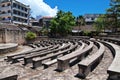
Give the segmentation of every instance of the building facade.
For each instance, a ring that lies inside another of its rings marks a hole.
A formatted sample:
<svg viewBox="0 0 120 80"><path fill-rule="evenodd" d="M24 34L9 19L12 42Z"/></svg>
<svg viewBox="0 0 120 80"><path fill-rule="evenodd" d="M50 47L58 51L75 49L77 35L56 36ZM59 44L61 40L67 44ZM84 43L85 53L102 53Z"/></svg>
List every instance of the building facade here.
<svg viewBox="0 0 120 80"><path fill-rule="evenodd" d="M30 11L30 7L29 6L15 0L1 0L0 5L0 20L1 22L10 23L18 24L29 25L29 21Z"/></svg>
<svg viewBox="0 0 120 80"><path fill-rule="evenodd" d="M48 28L50 27L50 22L53 18L54 17L45 16L43 17L39 20L40 26L42 26Z"/></svg>
<svg viewBox="0 0 120 80"><path fill-rule="evenodd" d="M84 17L86 24L93 24L101 14L86 14L82 17Z"/></svg>

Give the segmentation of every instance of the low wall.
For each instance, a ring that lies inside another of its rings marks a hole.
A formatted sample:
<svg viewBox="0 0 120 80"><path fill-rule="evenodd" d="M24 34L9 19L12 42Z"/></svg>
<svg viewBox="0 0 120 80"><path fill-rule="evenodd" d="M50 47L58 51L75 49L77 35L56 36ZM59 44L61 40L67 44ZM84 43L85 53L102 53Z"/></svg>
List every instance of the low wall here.
<svg viewBox="0 0 120 80"><path fill-rule="evenodd" d="M25 36L26 32L21 30L16 30L4 29L0 29L0 43L13 43L24 44L25 42Z"/></svg>
<svg viewBox="0 0 120 80"><path fill-rule="evenodd" d="M9 43L7 44L0 44L0 54L3 54L14 51L17 49L18 45L18 44L13 43Z"/></svg>

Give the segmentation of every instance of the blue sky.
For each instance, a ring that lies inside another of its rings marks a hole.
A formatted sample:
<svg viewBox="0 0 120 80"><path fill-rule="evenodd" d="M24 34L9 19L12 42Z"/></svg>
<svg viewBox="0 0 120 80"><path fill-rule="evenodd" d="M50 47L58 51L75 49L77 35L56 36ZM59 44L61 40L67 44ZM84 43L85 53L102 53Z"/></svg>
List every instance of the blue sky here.
<svg viewBox="0 0 120 80"><path fill-rule="evenodd" d="M33 0L35 1L31 0L17 0L24 3L28 5L30 5L32 12L32 16L34 16L34 17L39 15L44 16L55 16L58 11L60 10L67 11L71 11L73 14L75 16L87 14L90 14L97 13L95 14L99 13L97 14L101 13L105 13L107 8L109 8L109 6L110 0Z"/></svg>
<svg viewBox="0 0 120 80"><path fill-rule="evenodd" d="M58 9L61 10L65 11L69 11L74 12L72 13L76 16L83 14L90 13L105 13L107 7L108 9L110 1L111 0L44 0L44 2L48 4L52 7L58 6Z"/></svg>

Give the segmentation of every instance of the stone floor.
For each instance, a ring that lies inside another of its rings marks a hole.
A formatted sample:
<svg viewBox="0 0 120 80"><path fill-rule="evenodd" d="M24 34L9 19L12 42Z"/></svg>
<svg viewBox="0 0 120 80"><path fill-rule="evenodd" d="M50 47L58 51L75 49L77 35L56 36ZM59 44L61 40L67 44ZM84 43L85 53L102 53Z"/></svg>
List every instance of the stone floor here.
<svg viewBox="0 0 120 80"><path fill-rule="evenodd" d="M108 76L107 72L106 72L113 59L112 56L112 55L109 49L107 47L106 50L102 60L98 66L97 65L96 69L92 70L94 71L92 72L88 75L86 79L80 79L76 77L75 77L78 72L78 68L77 64L62 72L59 72L55 71L55 70L57 66L57 64L53 65L50 67L46 69L43 69L43 67L40 67L36 69L32 69L30 68L31 64L29 64L25 66L22 65L23 61L21 59L21 62L13 64L11 64L5 61L4 60L5 57L2 56L0 60L0 74L11 73L15 72L16 73L19 75L18 78L18 80L106 80ZM29 47L25 47L25 48L20 47L20 51L19 49L17 52L21 51L30 50L30 48ZM9 53L8 55L10 55L14 53ZM93 50L96 51L96 48ZM6 56L7 54L5 55L3 56Z"/></svg>

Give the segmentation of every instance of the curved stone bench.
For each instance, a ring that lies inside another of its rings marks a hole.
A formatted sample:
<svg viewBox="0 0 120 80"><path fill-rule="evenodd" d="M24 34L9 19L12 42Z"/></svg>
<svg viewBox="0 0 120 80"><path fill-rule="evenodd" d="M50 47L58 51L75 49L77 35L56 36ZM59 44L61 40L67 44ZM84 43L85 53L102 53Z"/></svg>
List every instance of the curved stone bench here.
<svg viewBox="0 0 120 80"><path fill-rule="evenodd" d="M74 46L73 44L69 49L69 47L64 49L61 49L63 50L57 53L53 54L52 54L48 56L43 57L41 58L42 57L33 58L32 62L33 64L33 68L34 68L38 67L42 65L42 61L50 58L53 60L55 59L60 55L65 55L73 51L77 48L78 44L77 42Z"/></svg>
<svg viewBox="0 0 120 80"><path fill-rule="evenodd" d="M63 49L67 49L65 48L70 47L71 44L67 44L67 46L62 48L54 49L55 50L47 51L42 53L29 55L25 57L24 58L24 65L28 64L26 63L31 63L33 58L38 57L42 57L52 53L55 53L62 50Z"/></svg>
<svg viewBox="0 0 120 80"><path fill-rule="evenodd" d="M45 63L43 63L45 69L46 68L47 68L52 65L56 63L57 63L57 59L55 59L50 61L49 61ZM74 52L76 48L75 47L74 45L73 47L70 48L72 49L68 49L68 53L71 53L73 50ZM80 48L86 47L84 46L86 45L82 42L78 42L79 46L80 44ZM70 50L71 50L72 51L70 51ZM65 55L66 55L66 54L65 53ZM61 55L61 57L62 57L62 56ZM57 58L58 58L58 57L57 56Z"/></svg>
<svg viewBox="0 0 120 80"><path fill-rule="evenodd" d="M25 56L29 56L35 54L33 55L45 52L46 50L49 51L53 50L58 48L60 46L56 45L58 46L51 46L46 48L31 50L33 51L25 52L26 53L16 55L11 58L12 63L15 63L19 61L17 60L25 57ZM10 58L10 57L9 56L9 58Z"/></svg>
<svg viewBox="0 0 120 80"><path fill-rule="evenodd" d="M2 54L14 51L17 49L18 45L19 44L13 43L8 43L6 44L0 44L0 54Z"/></svg>
<svg viewBox="0 0 120 80"><path fill-rule="evenodd" d="M78 64L79 71L77 75L77 76L81 78L85 78L89 73L90 72L98 65L101 60L103 56L103 54L105 50L105 49L104 45L99 42L94 41L94 43L98 48L97 52L96 52L93 54L89 56L83 60Z"/></svg>
<svg viewBox="0 0 120 80"><path fill-rule="evenodd" d="M108 69L107 72L109 75L109 76L108 80L119 80L120 78L120 46L114 44L109 42L102 41L103 43L104 44L109 48L114 56L114 59L112 63Z"/></svg>
<svg viewBox="0 0 120 80"><path fill-rule="evenodd" d="M7 56L7 61L13 61L11 60L18 59L25 57L25 55L35 52L47 50L52 48L53 46L54 45L50 45L50 46L42 48L34 49L23 53L11 55L9 56ZM14 58L15 59L13 59L13 58Z"/></svg>
<svg viewBox="0 0 120 80"><path fill-rule="evenodd" d="M99 39L110 42L114 43L118 45L120 45L120 39L116 38L104 37L100 38L97 39Z"/></svg>
<svg viewBox="0 0 120 80"><path fill-rule="evenodd" d="M17 80L18 76L16 73L6 73L2 74L1 72L0 76L0 80Z"/></svg>
<svg viewBox="0 0 120 80"><path fill-rule="evenodd" d="M69 63L71 59L73 59L76 58L80 60L83 59L85 56L88 55L89 53L92 49L93 48L93 42L90 41L84 41L84 42L87 42L89 45L87 47L85 47L86 48L83 47L76 50L76 51L62 57L61 57L57 59L58 67L57 68L58 71L62 71L66 69L69 68ZM84 48L84 49L83 48Z"/></svg>

